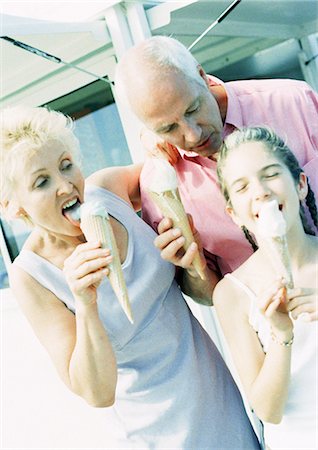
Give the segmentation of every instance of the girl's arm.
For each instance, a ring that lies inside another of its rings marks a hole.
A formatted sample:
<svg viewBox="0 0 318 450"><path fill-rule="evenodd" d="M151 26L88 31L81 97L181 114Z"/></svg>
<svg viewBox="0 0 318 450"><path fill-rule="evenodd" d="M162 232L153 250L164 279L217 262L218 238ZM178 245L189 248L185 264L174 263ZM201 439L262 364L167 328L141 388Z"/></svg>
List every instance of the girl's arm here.
<svg viewBox="0 0 318 450"><path fill-rule="evenodd" d="M279 423L283 415L287 397L290 377L290 368L292 345L284 345L283 342L290 342L292 335L292 324L287 314L285 313L280 327L273 325L273 337L265 354L256 333L248 321L248 315L251 301L243 291L234 285L229 280L223 279L215 288L213 297L216 310L235 365L237 369L250 405L261 420L273 423ZM266 293L260 301L264 313L270 317L277 309L279 301L273 298L277 290L277 286L270 291Z"/></svg>
<svg viewBox="0 0 318 450"><path fill-rule="evenodd" d="M107 257L104 250L95 245L86 243L80 246L69 259L67 268L70 286L75 297L76 315L71 312L53 293L46 289L33 278L17 266L13 265L10 276L11 287L14 295L40 341L48 352L62 380L73 392L82 397L92 406L103 407L112 405L114 401L117 378L117 370L115 357L110 341L98 315L96 299L96 286L107 273ZM71 272L75 276L70 280ZM81 259L83 263L77 265Z"/></svg>

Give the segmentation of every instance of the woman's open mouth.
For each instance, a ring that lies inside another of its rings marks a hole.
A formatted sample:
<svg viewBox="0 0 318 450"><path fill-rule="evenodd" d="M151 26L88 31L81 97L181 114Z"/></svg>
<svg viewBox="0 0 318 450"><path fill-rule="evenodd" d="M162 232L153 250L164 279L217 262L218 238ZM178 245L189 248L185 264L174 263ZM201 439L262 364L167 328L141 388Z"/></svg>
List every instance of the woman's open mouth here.
<svg viewBox="0 0 318 450"><path fill-rule="evenodd" d="M63 205L62 209L62 213L67 220L73 225L77 226L78 227L80 226L80 222L79 209L81 205L81 204L78 198L74 198Z"/></svg>

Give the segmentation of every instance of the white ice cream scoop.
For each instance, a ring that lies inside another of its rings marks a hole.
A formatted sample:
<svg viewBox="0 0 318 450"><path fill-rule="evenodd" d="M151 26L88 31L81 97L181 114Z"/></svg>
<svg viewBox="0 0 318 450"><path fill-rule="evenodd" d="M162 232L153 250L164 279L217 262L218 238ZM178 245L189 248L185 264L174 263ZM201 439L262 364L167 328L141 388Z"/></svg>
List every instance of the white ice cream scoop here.
<svg viewBox="0 0 318 450"><path fill-rule="evenodd" d="M271 200L271 201L264 203L258 213L259 217L257 224L259 235L265 238L269 238L282 236L286 234L286 222L282 213L276 200Z"/></svg>
<svg viewBox="0 0 318 450"><path fill-rule="evenodd" d="M154 171L153 178L148 188L151 191L159 194L163 192L176 190L178 187L178 182L175 170L173 166L165 159L153 158Z"/></svg>
<svg viewBox="0 0 318 450"><path fill-rule="evenodd" d="M290 258L286 236L287 227L285 219L276 200L272 200L263 204L258 214L259 216L257 223L257 233L259 247L263 249L268 256L277 274L285 279L288 288L293 288L293 281Z"/></svg>

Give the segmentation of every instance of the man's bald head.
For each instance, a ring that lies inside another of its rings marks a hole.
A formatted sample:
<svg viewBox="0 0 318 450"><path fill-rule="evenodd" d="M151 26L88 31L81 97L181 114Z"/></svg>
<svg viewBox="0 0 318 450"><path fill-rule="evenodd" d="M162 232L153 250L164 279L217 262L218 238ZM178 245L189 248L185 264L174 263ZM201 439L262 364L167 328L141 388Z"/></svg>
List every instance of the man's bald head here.
<svg viewBox="0 0 318 450"><path fill-rule="evenodd" d="M134 111L134 106L132 103L134 95L142 92L146 96L151 95L152 90L160 80L164 80L166 76L173 72L178 73L182 76L195 80L205 86L205 82L202 78L199 71L199 64L185 46L175 39L163 36L154 36L141 42L127 51L119 62L116 69L115 84L117 94L123 100L128 101Z"/></svg>
<svg viewBox="0 0 318 450"><path fill-rule="evenodd" d="M115 88L120 99L128 104L133 112L145 126L160 139L182 149L195 152L204 156L210 156L219 150L222 143L222 133L223 125L220 109L217 101L210 91L208 78L202 68L187 49L179 42L172 38L157 36L148 39L128 50L119 63L117 68L115 80Z"/></svg>

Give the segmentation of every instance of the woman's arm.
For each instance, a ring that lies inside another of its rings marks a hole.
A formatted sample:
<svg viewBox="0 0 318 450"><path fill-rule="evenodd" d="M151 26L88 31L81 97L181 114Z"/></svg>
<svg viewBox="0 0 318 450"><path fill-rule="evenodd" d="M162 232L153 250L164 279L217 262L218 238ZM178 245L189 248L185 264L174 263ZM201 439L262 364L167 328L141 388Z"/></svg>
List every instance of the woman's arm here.
<svg viewBox="0 0 318 450"><path fill-rule="evenodd" d="M135 164L127 166L111 167L100 170L90 176L86 179L87 184L93 184L104 188L114 193L128 202L132 204L133 208L137 211L141 209L141 200L140 195L139 180L142 164Z"/></svg>
<svg viewBox="0 0 318 450"><path fill-rule="evenodd" d="M279 423L283 415L287 397L290 377L290 368L292 345L286 346L281 343L290 341L292 334L292 325L288 315L284 314L284 324L280 327L273 327L273 331L276 338L271 340L267 353L265 354L256 333L248 322L248 314L251 301L243 291L232 284L229 280L223 279L215 288L213 297L216 310L234 362L251 406L260 419L266 422ZM276 310L280 301L273 299L278 289L276 285L270 291L265 293L260 302L264 312L269 318Z"/></svg>
<svg viewBox="0 0 318 450"><path fill-rule="evenodd" d="M103 407L112 405L114 401L117 378L117 370L115 356L107 334L99 318L96 301L96 285L107 274L105 250L90 244L83 244L81 249L76 251L75 257L68 262L68 269L69 273L73 272L76 265L82 258L83 264L78 264L77 271L71 283L75 300L76 312L75 316L54 294L46 289L34 279L17 266L13 265L10 276L11 287L14 295L38 338L49 354L62 380L73 392L82 397L92 406Z"/></svg>

